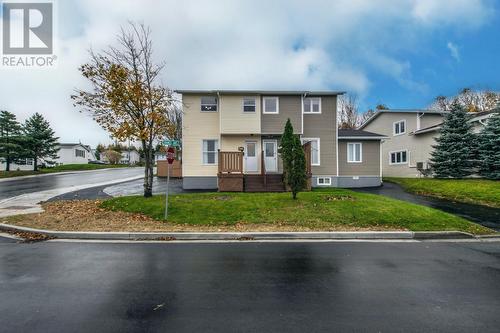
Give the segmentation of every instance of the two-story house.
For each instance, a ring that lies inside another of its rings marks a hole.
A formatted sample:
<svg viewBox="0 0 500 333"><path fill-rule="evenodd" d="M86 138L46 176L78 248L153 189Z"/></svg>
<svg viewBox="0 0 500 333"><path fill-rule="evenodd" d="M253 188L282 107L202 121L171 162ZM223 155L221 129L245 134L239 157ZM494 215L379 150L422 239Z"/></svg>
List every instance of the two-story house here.
<svg viewBox="0 0 500 333"><path fill-rule="evenodd" d="M439 136L439 131L444 120L445 112L432 110L412 109L392 109L390 110L379 110L363 124L359 128L363 130L372 131L385 135L388 139L384 140L382 144L382 172L383 176L395 177L418 177L423 175L421 171L427 170L430 166L431 153L436 142L435 138ZM484 127L486 122L493 114L496 110L472 113L469 121L472 125L473 131L478 134Z"/></svg>
<svg viewBox="0 0 500 333"><path fill-rule="evenodd" d="M389 138L383 141L382 148L382 170L383 176L400 177L417 177L422 174L417 168L427 169L429 166L429 161L431 157L432 147L435 143L435 138L439 133L435 131L421 131L424 129L433 128L439 125L443 122L444 113L439 111L416 109L393 109L389 110L379 110L360 127L361 130L373 131L384 135Z"/></svg>
<svg viewBox="0 0 500 333"><path fill-rule="evenodd" d="M308 170L311 176L310 182L312 186L358 187L365 186L377 186L381 184L380 161L380 141L384 136L360 131L353 131L343 134L337 131L337 98L342 92L324 91L263 91L215 90L179 90L183 101L183 160L182 169L184 189L221 189L221 177L234 178L239 183L243 173L243 190L249 190L256 181L267 183L280 182L283 189L281 178L283 171L282 162L278 152L279 142L287 119L291 120L295 133L299 135L307 148ZM263 188L255 185L252 190L258 190ZM241 184L235 187L241 189Z"/></svg>

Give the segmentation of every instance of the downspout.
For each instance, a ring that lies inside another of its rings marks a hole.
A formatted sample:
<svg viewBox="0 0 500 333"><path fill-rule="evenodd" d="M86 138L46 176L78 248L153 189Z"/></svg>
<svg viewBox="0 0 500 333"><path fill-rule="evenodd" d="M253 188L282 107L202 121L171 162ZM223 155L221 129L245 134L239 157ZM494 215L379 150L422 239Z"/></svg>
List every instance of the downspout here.
<svg viewBox="0 0 500 333"><path fill-rule="evenodd" d="M338 104L339 104L338 95L336 97L336 107L335 118L336 138L335 142L336 144L336 169L337 183L338 185L339 171L339 151L338 147L339 143L338 134L338 109L339 111Z"/></svg>

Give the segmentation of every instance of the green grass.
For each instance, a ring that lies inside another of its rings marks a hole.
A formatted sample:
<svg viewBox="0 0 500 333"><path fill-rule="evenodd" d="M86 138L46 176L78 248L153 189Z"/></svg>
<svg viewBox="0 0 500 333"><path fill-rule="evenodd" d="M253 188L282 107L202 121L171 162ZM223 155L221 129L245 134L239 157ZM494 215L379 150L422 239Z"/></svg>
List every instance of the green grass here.
<svg viewBox="0 0 500 333"><path fill-rule="evenodd" d="M95 170L109 168L117 168L128 167L128 165L113 165L91 164L66 164L68 165L63 165L47 168L40 169L36 172L32 171L0 171L0 178L5 178L21 176L42 174L59 172L72 171L76 171Z"/></svg>
<svg viewBox="0 0 500 333"><path fill-rule="evenodd" d="M490 230L461 218L441 211L381 196L338 189L322 189L298 194L299 198L294 201L289 193L212 193L172 195L169 199L169 222L190 225L233 225L237 223L252 224L272 224L307 227L318 230L326 230L338 228L402 229L417 231L456 230L478 234L493 233ZM165 196L156 196L149 198L131 196L109 199L100 204L106 209L145 214L155 219L163 220Z"/></svg>
<svg viewBox="0 0 500 333"><path fill-rule="evenodd" d="M406 191L418 194L448 199L455 201L483 205L500 208L500 181L477 179L461 179L457 180L453 179L414 178L413 178L384 178L384 180L400 184Z"/></svg>

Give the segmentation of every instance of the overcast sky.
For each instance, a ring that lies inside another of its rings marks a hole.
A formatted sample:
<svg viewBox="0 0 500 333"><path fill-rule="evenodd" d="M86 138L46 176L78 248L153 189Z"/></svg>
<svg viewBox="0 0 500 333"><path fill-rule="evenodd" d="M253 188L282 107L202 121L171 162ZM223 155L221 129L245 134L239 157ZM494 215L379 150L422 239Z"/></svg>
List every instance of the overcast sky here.
<svg viewBox="0 0 500 333"><path fill-rule="evenodd" d="M355 93L360 97L362 111L379 103L384 103L394 108L408 108L425 107L439 94L451 95L466 85L481 89L500 90L500 44L498 40L500 29L499 2L486 0L381 0L295 1L291 0L211 1L185 1L65 0L57 2L56 28L58 67L52 70L0 70L0 108L14 112L21 121L34 112L40 112L50 121L63 142L78 142L95 145L99 142L109 142L109 136L87 115L81 114L73 106L69 97L75 87L86 88L86 83L77 70L78 66L86 61L88 48L100 49L113 41L120 26L131 20L142 22L152 27L156 60L166 61L167 66L163 74L163 83L173 89L320 89L343 90Z"/></svg>

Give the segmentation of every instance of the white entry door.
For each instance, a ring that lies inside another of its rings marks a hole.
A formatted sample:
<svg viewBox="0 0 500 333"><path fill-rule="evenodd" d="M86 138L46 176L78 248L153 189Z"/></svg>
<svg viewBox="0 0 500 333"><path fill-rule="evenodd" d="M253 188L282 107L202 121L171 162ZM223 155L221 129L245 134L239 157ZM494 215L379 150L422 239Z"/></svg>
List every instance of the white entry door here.
<svg viewBox="0 0 500 333"><path fill-rule="evenodd" d="M258 170L257 146L257 143L253 141L248 141L246 142L245 143L245 171L248 172L257 172Z"/></svg>
<svg viewBox="0 0 500 333"><path fill-rule="evenodd" d="M264 150L264 156L265 168L266 172L277 172L278 170L277 155L277 141L275 140L265 140L264 142L263 140Z"/></svg>

